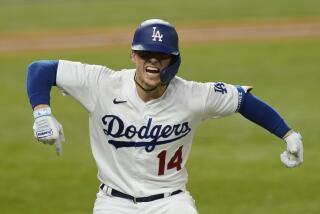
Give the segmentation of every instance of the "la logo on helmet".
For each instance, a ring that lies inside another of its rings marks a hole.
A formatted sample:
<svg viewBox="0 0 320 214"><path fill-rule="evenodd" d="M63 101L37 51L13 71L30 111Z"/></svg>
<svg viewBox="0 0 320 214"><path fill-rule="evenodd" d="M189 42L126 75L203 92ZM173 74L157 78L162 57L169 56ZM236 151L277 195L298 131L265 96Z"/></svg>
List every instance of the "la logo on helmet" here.
<svg viewBox="0 0 320 214"><path fill-rule="evenodd" d="M159 30L155 30L158 28L154 27L153 28L153 33L152 38L153 36L153 41L157 41L157 38L159 42L162 42L163 34L161 34Z"/></svg>

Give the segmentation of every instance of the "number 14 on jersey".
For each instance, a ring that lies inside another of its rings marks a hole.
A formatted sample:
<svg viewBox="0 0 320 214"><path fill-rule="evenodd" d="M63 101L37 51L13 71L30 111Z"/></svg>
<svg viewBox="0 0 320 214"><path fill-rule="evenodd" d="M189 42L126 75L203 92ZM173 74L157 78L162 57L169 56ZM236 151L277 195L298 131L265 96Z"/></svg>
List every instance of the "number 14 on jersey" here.
<svg viewBox="0 0 320 214"><path fill-rule="evenodd" d="M165 150L161 151L157 156L159 160L158 176L164 175L165 170L169 170L175 168L178 172L181 168L182 160L182 150L183 146L180 146L176 151L174 155L173 155L170 160L166 165L166 159L167 151Z"/></svg>

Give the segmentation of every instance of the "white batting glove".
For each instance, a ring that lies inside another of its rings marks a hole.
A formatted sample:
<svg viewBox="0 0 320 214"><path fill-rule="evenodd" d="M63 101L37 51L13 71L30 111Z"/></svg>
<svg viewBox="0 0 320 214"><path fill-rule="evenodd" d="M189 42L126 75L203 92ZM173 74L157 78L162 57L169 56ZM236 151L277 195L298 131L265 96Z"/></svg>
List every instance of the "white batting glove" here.
<svg viewBox="0 0 320 214"><path fill-rule="evenodd" d="M50 107L43 107L45 108L41 108L34 110L33 114L34 118L34 126L33 124L34 135L37 140L45 144L51 145L55 145L57 155L61 155L62 151L62 147L61 142L65 141L62 125L51 115L51 111Z"/></svg>
<svg viewBox="0 0 320 214"><path fill-rule="evenodd" d="M300 165L303 161L303 151L302 136L299 134L301 133L293 132L291 134L287 136L284 140L286 142L287 146L287 150L280 155L280 158L283 164L287 167L292 168Z"/></svg>

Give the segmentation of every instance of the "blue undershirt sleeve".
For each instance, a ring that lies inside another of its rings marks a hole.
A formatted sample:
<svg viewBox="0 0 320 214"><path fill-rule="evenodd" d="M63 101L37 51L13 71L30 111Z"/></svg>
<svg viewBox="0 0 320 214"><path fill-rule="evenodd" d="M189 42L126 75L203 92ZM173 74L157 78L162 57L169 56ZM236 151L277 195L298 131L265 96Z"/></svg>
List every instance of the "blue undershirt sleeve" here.
<svg viewBox="0 0 320 214"><path fill-rule="evenodd" d="M58 60L42 60L40 61L36 61L32 63L28 66L27 79L27 92L29 99L32 108L40 104L45 104L50 105L50 95L51 87L56 85L56 79L58 64Z"/></svg>
<svg viewBox="0 0 320 214"><path fill-rule="evenodd" d="M280 138L283 138L284 136L290 129L281 116L270 106L257 98L250 93L243 93L242 102L238 112L243 116L249 120L259 125Z"/></svg>

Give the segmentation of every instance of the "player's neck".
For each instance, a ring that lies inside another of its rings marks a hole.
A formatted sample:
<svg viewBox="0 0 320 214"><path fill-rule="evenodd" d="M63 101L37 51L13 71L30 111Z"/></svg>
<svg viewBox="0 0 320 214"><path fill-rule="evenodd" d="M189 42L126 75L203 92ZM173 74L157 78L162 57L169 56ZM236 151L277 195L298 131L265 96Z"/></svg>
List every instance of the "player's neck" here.
<svg viewBox="0 0 320 214"><path fill-rule="evenodd" d="M136 83L136 88L138 96L140 97L142 101L147 102L161 97L165 91L167 87L168 86L164 85L159 86L155 89L151 91L147 91L142 88L137 84Z"/></svg>
<svg viewBox="0 0 320 214"><path fill-rule="evenodd" d="M165 91L167 87L167 85L160 84L156 86L152 87L149 87L145 84L141 83L135 73L134 80L136 87L137 93L140 98L143 102L147 102L161 97Z"/></svg>

